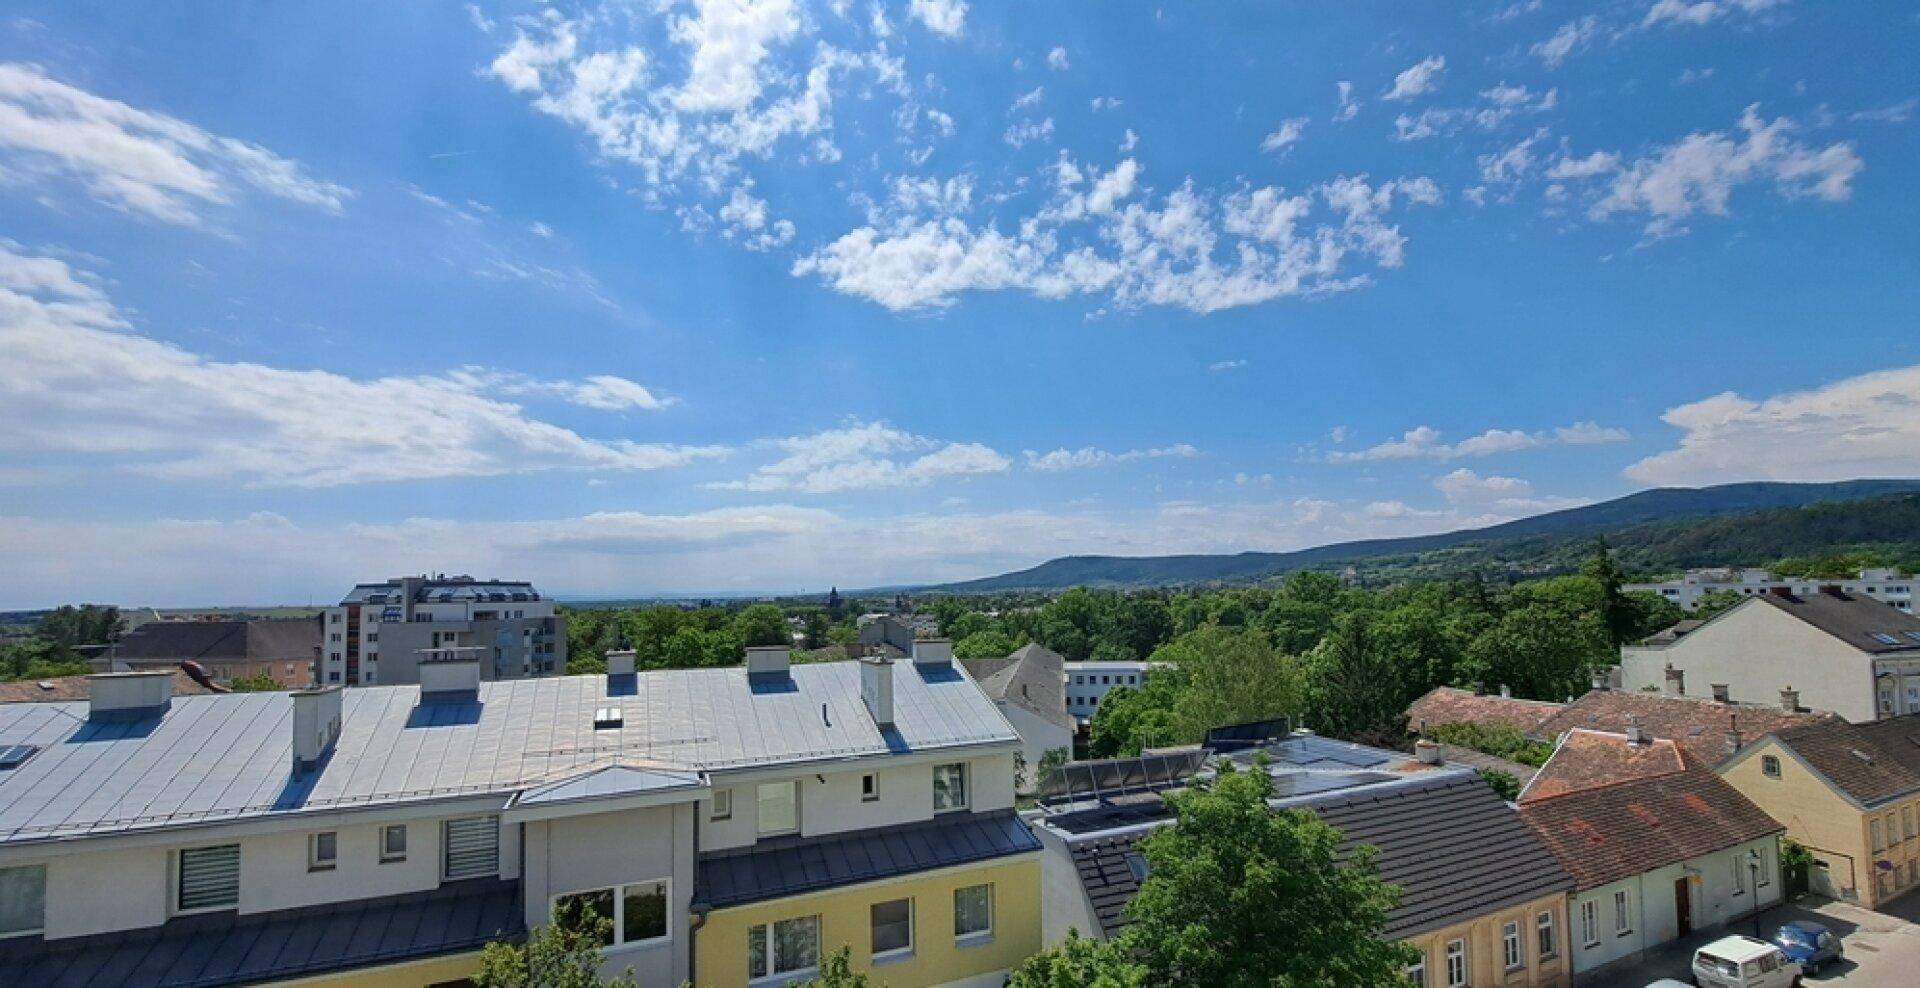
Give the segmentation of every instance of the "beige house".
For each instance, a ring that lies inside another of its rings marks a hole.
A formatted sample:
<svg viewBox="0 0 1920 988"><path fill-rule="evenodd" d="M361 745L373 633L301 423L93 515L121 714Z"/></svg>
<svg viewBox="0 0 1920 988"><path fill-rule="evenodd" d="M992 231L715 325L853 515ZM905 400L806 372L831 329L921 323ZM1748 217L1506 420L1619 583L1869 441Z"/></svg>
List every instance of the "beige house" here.
<svg viewBox="0 0 1920 988"><path fill-rule="evenodd" d="M1875 599L1830 586L1805 595L1781 589L1754 596L1683 635L1667 640L1622 648L1622 691L1646 690L1740 702L1769 703L1788 693L1807 709L1832 712L1856 723L1920 710L1920 619Z"/></svg>
<svg viewBox="0 0 1920 988"><path fill-rule="evenodd" d="M1876 908L1920 885L1920 749L1911 738L1920 732L1920 715L1905 715L1862 724L1833 721L1771 733L1719 767L1724 779L1786 827L1786 837L1805 846L1816 859L1810 883L1814 892Z"/></svg>

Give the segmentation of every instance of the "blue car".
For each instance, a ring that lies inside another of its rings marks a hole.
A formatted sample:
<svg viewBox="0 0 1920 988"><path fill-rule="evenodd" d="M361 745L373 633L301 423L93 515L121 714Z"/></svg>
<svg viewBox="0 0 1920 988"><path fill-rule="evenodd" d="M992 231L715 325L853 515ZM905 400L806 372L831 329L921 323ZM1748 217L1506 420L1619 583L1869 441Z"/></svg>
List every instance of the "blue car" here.
<svg viewBox="0 0 1920 988"><path fill-rule="evenodd" d="M1826 963L1843 959L1841 940L1823 925L1807 921L1792 921L1780 926L1771 939L1789 958L1799 963L1802 969L1808 973L1816 973Z"/></svg>

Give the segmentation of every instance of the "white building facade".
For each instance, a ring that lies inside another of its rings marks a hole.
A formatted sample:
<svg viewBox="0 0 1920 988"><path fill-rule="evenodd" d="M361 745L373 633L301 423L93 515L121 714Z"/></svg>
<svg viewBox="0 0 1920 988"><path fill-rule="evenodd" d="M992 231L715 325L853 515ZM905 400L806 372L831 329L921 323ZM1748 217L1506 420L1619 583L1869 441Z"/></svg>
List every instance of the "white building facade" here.
<svg viewBox="0 0 1920 988"><path fill-rule="evenodd" d="M555 603L526 582L479 580L466 576L418 576L357 585L338 605L323 611L321 654L314 681L321 686L397 685L418 683L420 654L426 650L458 647L474 649L485 681L536 677L564 673L567 664L565 618L557 615Z"/></svg>
<svg viewBox="0 0 1920 988"><path fill-rule="evenodd" d="M1861 569L1855 578L1821 579L1783 577L1761 568L1721 568L1692 569L1679 580L1624 585L1623 590L1655 593L1687 610L1693 610L1707 593L1719 591L1749 597L1781 589L1799 595L1815 593L1823 586L1836 586L1845 591L1881 601L1908 613L1914 613L1914 588L1920 577L1890 568Z"/></svg>
<svg viewBox="0 0 1920 988"><path fill-rule="evenodd" d="M1137 689L1145 682L1151 663L1144 661L1107 661L1090 660L1064 662L1066 712L1083 726L1090 721L1102 698L1117 685Z"/></svg>
<svg viewBox="0 0 1920 988"><path fill-rule="evenodd" d="M1778 837L1766 837L1573 893L1569 905L1574 968L1576 976L1643 955L1644 951L1703 930L1713 929L1781 902L1783 885L1778 878Z"/></svg>

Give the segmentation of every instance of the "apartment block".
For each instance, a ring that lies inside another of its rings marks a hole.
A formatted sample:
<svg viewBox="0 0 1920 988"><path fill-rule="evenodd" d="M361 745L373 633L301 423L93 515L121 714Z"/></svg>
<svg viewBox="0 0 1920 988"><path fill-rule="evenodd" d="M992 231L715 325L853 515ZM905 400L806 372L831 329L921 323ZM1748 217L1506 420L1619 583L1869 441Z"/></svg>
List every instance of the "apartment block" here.
<svg viewBox="0 0 1920 988"><path fill-rule="evenodd" d="M1860 569L1856 577L1839 580L1783 577L1761 568L1719 568L1689 569L1681 579L1649 583L1627 584L1623 590L1656 593L1688 610L1694 609L1706 594L1718 591L1749 597L1780 591L1802 596L1818 592L1822 586L1834 586L1847 593L1860 595L1886 603L1908 613L1914 613L1913 590L1920 577L1890 568Z"/></svg>
<svg viewBox="0 0 1920 988"><path fill-rule="evenodd" d="M607 675L485 681L472 651L455 645L422 656L418 684L176 697L167 673L92 676L88 701L0 705L0 985L437 985L471 977L484 943L592 913L613 920L604 945L605 974L632 968L643 986L758 986L806 979L836 947L890 985L998 985L1006 969L1040 947L1040 844L1013 812L1016 735L968 675L937 647L912 658L790 665L785 648L750 649L743 667L634 672L632 653L611 653Z"/></svg>
<svg viewBox="0 0 1920 988"><path fill-rule="evenodd" d="M381 583L360 584L322 615L322 651L315 684L352 686L418 684L420 657L428 650L460 647L474 650L484 681L509 680L558 674L566 669L565 619L556 614L555 604L526 582L477 580L469 576L398 577Z"/></svg>
<svg viewBox="0 0 1920 988"><path fill-rule="evenodd" d="M1102 698L1117 685L1137 689L1145 682L1151 664L1145 661L1089 660L1065 662L1064 667L1067 713L1083 726L1089 723Z"/></svg>

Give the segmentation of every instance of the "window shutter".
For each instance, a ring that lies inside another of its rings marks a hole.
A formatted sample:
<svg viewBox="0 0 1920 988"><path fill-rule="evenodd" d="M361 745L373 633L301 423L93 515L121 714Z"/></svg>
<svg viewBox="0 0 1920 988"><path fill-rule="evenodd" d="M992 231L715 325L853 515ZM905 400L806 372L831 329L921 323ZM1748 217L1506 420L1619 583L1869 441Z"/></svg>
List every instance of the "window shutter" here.
<svg viewBox="0 0 1920 988"><path fill-rule="evenodd" d="M449 880L496 876L499 871L499 822L497 816L483 816L447 820L445 826L445 878Z"/></svg>
<svg viewBox="0 0 1920 988"><path fill-rule="evenodd" d="M184 911L237 904L239 887L240 849L238 845L224 845L215 847L184 849L179 853L180 866L178 908Z"/></svg>

